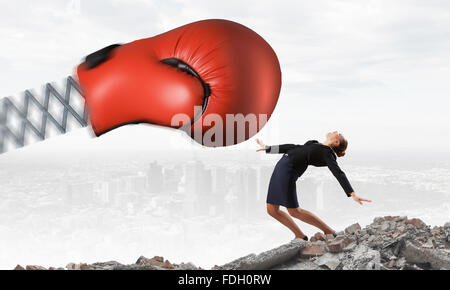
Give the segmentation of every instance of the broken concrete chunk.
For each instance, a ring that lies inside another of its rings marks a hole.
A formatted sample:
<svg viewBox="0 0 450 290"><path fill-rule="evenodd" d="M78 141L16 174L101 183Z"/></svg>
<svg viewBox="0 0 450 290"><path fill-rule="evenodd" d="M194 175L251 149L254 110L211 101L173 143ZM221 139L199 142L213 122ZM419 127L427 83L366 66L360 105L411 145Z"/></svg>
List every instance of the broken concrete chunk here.
<svg viewBox="0 0 450 290"><path fill-rule="evenodd" d="M351 254L346 254L341 261L343 265L344 265L342 269L347 270L367 270L374 269L379 270L381 267L380 256L380 252L372 249L364 245L360 244L354 250Z"/></svg>
<svg viewBox="0 0 450 290"><path fill-rule="evenodd" d="M314 237L316 241L325 241L325 235L322 233L318 232L312 237Z"/></svg>
<svg viewBox="0 0 450 290"><path fill-rule="evenodd" d="M278 265L273 267L272 270L326 270L323 268L329 269L325 266L320 266L314 263L313 261L309 260L294 260L296 261L292 261Z"/></svg>
<svg viewBox="0 0 450 290"><path fill-rule="evenodd" d="M165 260L165 261L162 265L163 268L170 269L174 269L174 266L168 261L170 260Z"/></svg>
<svg viewBox="0 0 450 290"><path fill-rule="evenodd" d="M140 256L136 262L135 265L145 266L151 265L154 266L167 268L165 267L164 258L161 256L155 256L152 258L150 258L150 259L143 256ZM169 267L170 267L168 264L166 265Z"/></svg>
<svg viewBox="0 0 450 290"><path fill-rule="evenodd" d="M320 241L321 242L317 242L313 243L311 242L306 245L300 252L301 257L304 258L309 258L317 256L320 256L326 253L326 248L325 243Z"/></svg>
<svg viewBox="0 0 450 290"><path fill-rule="evenodd" d="M191 262L185 263L182 262L181 264L177 265L176 270L197 270L198 268L192 263ZM215 267L220 267L216 265L215 265Z"/></svg>
<svg viewBox="0 0 450 290"><path fill-rule="evenodd" d="M382 223L380 229L381 231L385 231L389 230L390 226L390 224L386 221Z"/></svg>
<svg viewBox="0 0 450 290"><path fill-rule="evenodd" d="M334 239L335 237L331 234L327 234L326 236L326 240L329 241Z"/></svg>
<svg viewBox="0 0 450 290"><path fill-rule="evenodd" d="M402 258L397 259L395 265L393 265L397 268L402 268L404 267L406 263L406 259L404 257L400 257Z"/></svg>
<svg viewBox="0 0 450 290"><path fill-rule="evenodd" d="M341 263L340 259L341 259L340 255L331 253L325 253L325 254L317 258L314 262L315 263L320 266L326 265L324 266L328 267L331 270L335 270Z"/></svg>
<svg viewBox="0 0 450 290"><path fill-rule="evenodd" d="M251 254L241 257L221 266L220 266L214 269L227 270L238 270L245 269L249 267L251 267L252 261L254 261L256 257L256 254L252 253Z"/></svg>
<svg viewBox="0 0 450 290"><path fill-rule="evenodd" d="M356 231L361 229L360 225L358 224L360 223L356 223L346 228L345 229L345 233L348 234L352 234L356 232Z"/></svg>
<svg viewBox="0 0 450 290"><path fill-rule="evenodd" d="M343 237L345 238L337 238L327 243L328 251L334 253L340 252L354 240L348 237Z"/></svg>
<svg viewBox="0 0 450 290"><path fill-rule="evenodd" d="M445 269L450 270L450 256L446 252L439 249L432 249L422 248L413 244L411 241L406 241L404 246L401 251L401 255L405 258L407 262L411 263L420 264L428 264L434 269Z"/></svg>
<svg viewBox="0 0 450 290"><path fill-rule="evenodd" d="M376 217L373 219L373 223L380 223L385 220L384 219L383 217Z"/></svg>
<svg viewBox="0 0 450 290"><path fill-rule="evenodd" d="M214 269L233 270L256 270L269 269L275 266L291 259L298 256L300 250L306 246L307 242L302 239L293 239L290 243L282 245L276 248L263 252L258 255L252 254L246 256L235 260L222 266L217 267Z"/></svg>
<svg viewBox="0 0 450 290"><path fill-rule="evenodd" d="M66 268L69 270L79 270L79 265L78 265L74 263L70 263L66 265Z"/></svg>
<svg viewBox="0 0 450 290"><path fill-rule="evenodd" d="M352 242L346 246L342 249L342 251L347 252L354 250L356 248L357 244L356 242Z"/></svg>
<svg viewBox="0 0 450 290"><path fill-rule="evenodd" d="M425 248L434 248L434 244L432 239L428 239L425 243L422 244L422 247Z"/></svg>
<svg viewBox="0 0 450 290"><path fill-rule="evenodd" d="M417 218L411 218L413 219L409 219L405 220L404 224L410 224L416 227L426 227L427 225L421 220Z"/></svg>
<svg viewBox="0 0 450 290"><path fill-rule="evenodd" d="M38 265L27 265L26 268L26 270L46 270L46 268Z"/></svg>
<svg viewBox="0 0 450 290"><path fill-rule="evenodd" d="M448 223L445 223L444 228L444 234L445 232L447 242L449 242L450 244L450 222L446 222Z"/></svg>
<svg viewBox="0 0 450 290"><path fill-rule="evenodd" d="M335 233L339 236L342 236L346 233L343 231L339 231Z"/></svg>
<svg viewBox="0 0 450 290"><path fill-rule="evenodd" d="M99 262L92 264L90 264L91 267L95 269L106 270L112 270L116 268L117 267L123 266L122 264L115 261L108 261L106 262Z"/></svg>

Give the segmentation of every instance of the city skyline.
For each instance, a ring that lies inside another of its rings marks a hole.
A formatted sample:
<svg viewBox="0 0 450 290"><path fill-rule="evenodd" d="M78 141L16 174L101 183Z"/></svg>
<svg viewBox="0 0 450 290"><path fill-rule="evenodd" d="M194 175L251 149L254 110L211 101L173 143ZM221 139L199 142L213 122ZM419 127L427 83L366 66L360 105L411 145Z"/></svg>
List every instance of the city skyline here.
<svg viewBox="0 0 450 290"><path fill-rule="evenodd" d="M237 152L230 150L219 156L212 151L174 153L173 150L137 152L112 151L82 155L74 153L72 148L63 149L56 155L48 152L36 153L33 145L27 148L34 158L23 152L16 152L23 158L1 158L0 167L9 169L0 171L0 219L3 239L0 246L12 250L2 253L0 268L12 268L15 264L34 261L41 265L62 265L67 261L102 261L114 259L126 263L131 263L131 257L142 255L164 255L175 261L191 261L198 265L206 267L254 252L262 251L291 239L291 233L266 214L265 202L267 186L275 164L281 156L250 150ZM312 211L336 229L358 221L363 226L370 223L374 216L405 215L418 218L431 225L439 225L447 220L449 211L450 165L444 161L430 165L428 158L417 157L413 163L407 158L391 159L391 163L373 156L374 161L360 163L360 158L340 163L357 193L374 201L369 205L361 206L346 197L342 188L327 167L309 167L297 182L297 192L300 206ZM307 236L319 231L307 224L296 221Z"/></svg>

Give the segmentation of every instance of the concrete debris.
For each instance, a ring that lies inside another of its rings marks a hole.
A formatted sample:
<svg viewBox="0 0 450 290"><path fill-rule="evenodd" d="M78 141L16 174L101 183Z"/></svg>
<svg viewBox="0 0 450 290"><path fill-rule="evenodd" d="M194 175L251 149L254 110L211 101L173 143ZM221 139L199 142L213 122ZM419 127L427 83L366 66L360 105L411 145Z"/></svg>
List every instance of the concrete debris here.
<svg viewBox="0 0 450 290"><path fill-rule="evenodd" d="M345 234L354 234L356 231L361 229L360 225L357 223L354 224L346 228L345 229Z"/></svg>
<svg viewBox="0 0 450 290"><path fill-rule="evenodd" d="M359 244L351 253L344 254L341 262L342 270L379 270L381 262L381 256L379 251L374 250L363 244Z"/></svg>
<svg viewBox="0 0 450 290"><path fill-rule="evenodd" d="M287 270L291 269L312 270L419 270L427 269L450 270L450 222L432 228L416 217L409 219L405 216L374 217L372 223L363 228L357 223L353 224L338 232L336 237L318 232L307 241L296 239L291 242L261 253L257 255L253 253L237 259L223 265L216 265L210 270L251 270L274 269ZM149 259L141 255L134 264L125 265L115 261L101 262L91 264L83 263L68 263L66 269L73 270L204 270L189 262L178 264L172 263L159 255ZM24 267L17 265L13 270L46 270L46 268L38 265L28 265ZM64 270L64 268L49 267L48 270Z"/></svg>
<svg viewBox="0 0 450 290"><path fill-rule="evenodd" d="M164 258L160 256L154 256L153 258L149 259L143 256L141 256L136 262L135 264L138 266L155 266L155 268L162 268L169 269L173 269L176 267L173 265L167 260L164 261Z"/></svg>
<svg viewBox="0 0 450 290"><path fill-rule="evenodd" d="M318 242L308 242L304 248L300 251L300 256L303 258L309 258L317 256L320 256L326 253L326 246L325 242L321 241L316 241Z"/></svg>
<svg viewBox="0 0 450 290"><path fill-rule="evenodd" d="M425 248L419 245L415 245L412 241L406 241L404 246L402 250L402 255L406 260L407 262L412 263L419 265L422 265L422 268L433 269L450 269L450 257L449 253L439 250Z"/></svg>
<svg viewBox="0 0 450 290"><path fill-rule="evenodd" d="M123 266L123 265L115 261L108 261L106 262L99 262L89 265L95 270L113 270L118 267Z"/></svg>
<svg viewBox="0 0 450 290"><path fill-rule="evenodd" d="M253 253L243 257L235 260L222 266L216 266L211 269L214 270L256 270L269 269L275 266L292 259L298 256L301 250L307 246L307 242L302 239L293 239L290 243L282 245L274 249L263 252L258 255L253 254Z"/></svg>
<svg viewBox="0 0 450 290"><path fill-rule="evenodd" d="M417 227L425 227L427 226L422 220L415 218L411 219L407 219L405 220L405 224L411 224Z"/></svg>
<svg viewBox="0 0 450 290"><path fill-rule="evenodd" d="M372 223L363 228L357 223L352 225L337 233L336 237L329 235L324 236L314 235L297 256L283 262L269 269L309 269L354 270L406 270L437 269L450 269L449 259L450 253L450 245L448 238L450 231L450 223L446 223L443 227L436 227L432 229L421 220L416 218L409 219L405 216L375 217ZM251 262L255 257L246 260L246 268Z"/></svg>
<svg viewBox="0 0 450 290"><path fill-rule="evenodd" d="M25 269L28 270L46 270L46 268L41 266L35 265L27 265Z"/></svg>
<svg viewBox="0 0 450 290"><path fill-rule="evenodd" d="M48 270L117 270L204 270L200 267L196 267L192 262L178 264L172 263L168 260L164 260L163 257L157 256L150 259L142 256L133 264L125 265L115 261L99 262L91 264L83 263L70 263L66 265L66 268L59 267L57 268L53 267L49 267ZM25 268L18 264L13 270L46 270L46 268L40 266L34 265L27 265Z"/></svg>
<svg viewBox="0 0 450 290"><path fill-rule="evenodd" d="M309 260L293 259L293 260L273 267L270 269L275 270L327 270L326 266L321 266Z"/></svg>
<svg viewBox="0 0 450 290"><path fill-rule="evenodd" d="M325 266L329 269L334 270L338 267L340 266L341 262L342 256L338 254L328 253L326 253L314 261L316 262L314 263L320 266Z"/></svg>
<svg viewBox="0 0 450 290"><path fill-rule="evenodd" d="M335 253L343 251L344 249L354 241L355 240L347 236L342 236L344 237L337 236L335 239L331 240L329 240L327 244L328 250L330 252Z"/></svg>
<svg viewBox="0 0 450 290"><path fill-rule="evenodd" d="M444 230L443 228L444 233L446 236L446 240L449 244L450 242L450 222L447 222L444 226Z"/></svg>
<svg viewBox="0 0 450 290"><path fill-rule="evenodd" d="M331 234L327 234L325 240L326 238L326 242L327 241L334 239L334 236Z"/></svg>
<svg viewBox="0 0 450 290"><path fill-rule="evenodd" d="M325 241L327 239L325 235L319 232L318 231L315 235L310 238L311 243L312 242L319 241Z"/></svg>

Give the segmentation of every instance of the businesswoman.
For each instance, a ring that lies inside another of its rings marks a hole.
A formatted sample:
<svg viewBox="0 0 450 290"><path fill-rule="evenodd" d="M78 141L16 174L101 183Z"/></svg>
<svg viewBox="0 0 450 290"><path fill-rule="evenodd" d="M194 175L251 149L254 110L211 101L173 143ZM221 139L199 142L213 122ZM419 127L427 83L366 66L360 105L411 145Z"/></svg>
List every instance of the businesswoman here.
<svg viewBox="0 0 450 290"><path fill-rule="evenodd" d="M300 229L290 216L297 218L320 229L326 234L332 234L336 237L336 232L330 227L315 215L309 211L300 208L297 200L296 181L305 171L309 165L320 167L327 166L338 181L344 190L346 195L362 205L362 202L370 202L372 201L356 196L344 172L341 170L336 161L336 156L341 157L345 155L345 151L348 143L344 136L336 131L326 133L326 138L321 144L316 140L309 140L304 145L292 144L287 144L267 146L259 139L255 139L260 148L255 151L264 151L267 153L283 153L282 157L277 163L270 179L267 197L266 201L268 214L273 217L291 230L295 235L294 239L300 238L308 241L308 238ZM289 215L279 209L280 205L286 207Z"/></svg>

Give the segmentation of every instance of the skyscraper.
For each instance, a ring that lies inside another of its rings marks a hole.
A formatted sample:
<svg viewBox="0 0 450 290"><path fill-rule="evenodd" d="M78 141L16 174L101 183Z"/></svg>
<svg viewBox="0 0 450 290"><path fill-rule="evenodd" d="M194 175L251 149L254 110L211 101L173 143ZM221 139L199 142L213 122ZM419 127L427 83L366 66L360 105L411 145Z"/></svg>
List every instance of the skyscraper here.
<svg viewBox="0 0 450 290"><path fill-rule="evenodd" d="M162 192L163 188L163 170L162 166L155 161L149 164L149 168L147 174L148 192L150 193L154 193L159 194Z"/></svg>

